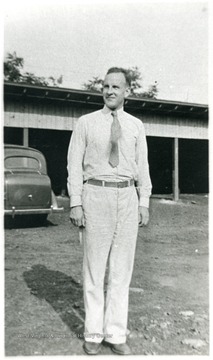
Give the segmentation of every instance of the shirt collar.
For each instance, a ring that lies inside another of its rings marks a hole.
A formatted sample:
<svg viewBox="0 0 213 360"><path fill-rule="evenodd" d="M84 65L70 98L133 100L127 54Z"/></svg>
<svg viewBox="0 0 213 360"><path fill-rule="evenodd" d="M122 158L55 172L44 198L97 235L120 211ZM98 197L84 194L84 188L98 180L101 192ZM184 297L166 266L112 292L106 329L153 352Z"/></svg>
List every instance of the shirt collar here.
<svg viewBox="0 0 213 360"><path fill-rule="evenodd" d="M104 106L102 110L103 115L107 115L111 114L112 110L110 109L105 105ZM123 107L117 110L117 112L118 116L123 114L124 110Z"/></svg>

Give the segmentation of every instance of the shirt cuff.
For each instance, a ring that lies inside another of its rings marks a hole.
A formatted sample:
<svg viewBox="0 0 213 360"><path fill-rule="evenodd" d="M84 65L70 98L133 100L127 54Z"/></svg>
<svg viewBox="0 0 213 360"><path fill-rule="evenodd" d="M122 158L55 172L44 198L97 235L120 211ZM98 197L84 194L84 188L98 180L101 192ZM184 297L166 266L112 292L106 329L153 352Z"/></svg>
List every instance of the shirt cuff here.
<svg viewBox="0 0 213 360"><path fill-rule="evenodd" d="M143 206L144 207L149 208L149 197L141 197L139 202L139 206Z"/></svg>
<svg viewBox="0 0 213 360"><path fill-rule="evenodd" d="M81 196L76 195L72 195L70 198L70 207L81 206L82 206L82 200Z"/></svg>

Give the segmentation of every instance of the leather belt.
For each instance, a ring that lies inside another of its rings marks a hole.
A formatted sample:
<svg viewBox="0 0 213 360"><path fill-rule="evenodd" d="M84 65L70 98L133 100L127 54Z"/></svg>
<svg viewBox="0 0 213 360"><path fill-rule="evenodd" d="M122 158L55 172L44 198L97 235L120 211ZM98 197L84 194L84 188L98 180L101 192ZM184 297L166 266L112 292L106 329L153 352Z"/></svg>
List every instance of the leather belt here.
<svg viewBox="0 0 213 360"><path fill-rule="evenodd" d="M110 182L103 180L92 179L88 179L85 183L97 186L110 187L119 188L123 188L131 186L134 184L134 180L133 179L125 181L117 182Z"/></svg>

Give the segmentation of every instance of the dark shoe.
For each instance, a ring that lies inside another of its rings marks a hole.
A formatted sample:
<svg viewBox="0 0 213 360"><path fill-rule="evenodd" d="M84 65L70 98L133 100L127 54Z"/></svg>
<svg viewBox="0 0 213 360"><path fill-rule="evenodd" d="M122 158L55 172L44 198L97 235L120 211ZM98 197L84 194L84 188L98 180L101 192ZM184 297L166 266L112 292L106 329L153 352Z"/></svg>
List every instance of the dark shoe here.
<svg viewBox="0 0 213 360"><path fill-rule="evenodd" d="M132 354L130 347L125 343L121 343L123 344L111 344L111 348L113 352L119 355L131 355L131 352Z"/></svg>
<svg viewBox="0 0 213 360"><path fill-rule="evenodd" d="M99 352L101 347L101 343L91 342L85 341L83 345L83 348L85 352L89 355L97 355Z"/></svg>

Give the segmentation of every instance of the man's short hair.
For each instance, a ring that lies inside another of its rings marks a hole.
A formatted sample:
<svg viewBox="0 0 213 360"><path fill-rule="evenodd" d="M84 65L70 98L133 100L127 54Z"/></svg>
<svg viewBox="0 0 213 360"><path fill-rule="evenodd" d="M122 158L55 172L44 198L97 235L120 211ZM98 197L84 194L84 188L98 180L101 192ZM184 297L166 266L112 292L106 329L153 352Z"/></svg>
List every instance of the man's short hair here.
<svg viewBox="0 0 213 360"><path fill-rule="evenodd" d="M119 67L114 67L110 68L107 72L107 75L113 73L122 73L124 76L126 80L126 84L130 87L131 87L131 80L129 75L129 71L123 68Z"/></svg>

